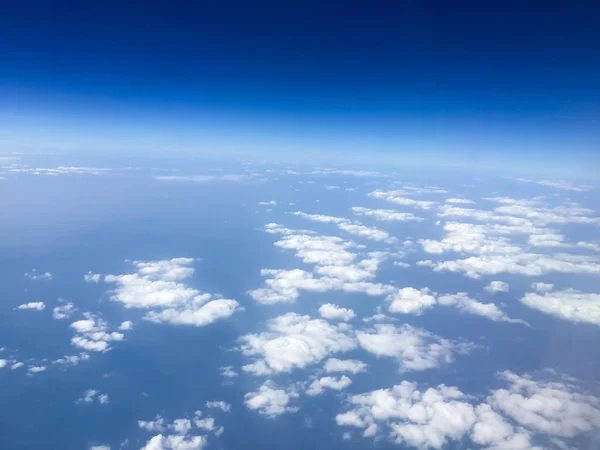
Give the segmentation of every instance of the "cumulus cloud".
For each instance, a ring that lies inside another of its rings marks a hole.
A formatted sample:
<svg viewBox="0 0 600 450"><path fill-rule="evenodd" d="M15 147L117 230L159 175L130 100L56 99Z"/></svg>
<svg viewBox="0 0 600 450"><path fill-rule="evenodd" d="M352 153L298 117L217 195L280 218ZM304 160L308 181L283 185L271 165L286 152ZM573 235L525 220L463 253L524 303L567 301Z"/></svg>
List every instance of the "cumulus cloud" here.
<svg viewBox="0 0 600 450"><path fill-rule="evenodd" d="M388 324L375 324L373 330L366 332L360 331L356 333L360 346L367 351L379 357L388 357L395 358L398 362L401 372L426 370L450 363L454 360L454 354L464 350L460 345L450 340L444 339L423 329L416 328L407 324L398 327Z"/></svg>
<svg viewBox="0 0 600 450"><path fill-rule="evenodd" d="M257 375L265 375L283 372L289 372L296 368L302 368L321 361L330 354L347 351L356 347L356 342L349 333L350 329L346 324L334 325L320 319L312 319L308 316L302 316L295 313L288 313L267 321L268 331L263 333L246 335L239 338L242 344L240 349L243 354L253 358L254 362L243 367L244 371Z"/></svg>
<svg viewBox="0 0 600 450"><path fill-rule="evenodd" d="M41 311L45 309L45 304L42 302L30 302L28 303L19 305L16 309L25 310L32 310Z"/></svg>
<svg viewBox="0 0 600 450"><path fill-rule="evenodd" d="M498 281L492 281L483 289L492 294L502 292L508 292L509 288L509 286L506 282Z"/></svg>
<svg viewBox="0 0 600 450"><path fill-rule="evenodd" d="M577 392L575 385L559 381L534 380L530 375L520 376L510 372L503 372L499 377L508 384L507 388L492 390L485 402L477 403L474 397L466 395L456 388L443 385L421 391L415 383L403 381L389 389L381 389L349 397L350 409L336 416L337 425L362 429L365 437L386 437L399 444L417 448L428 448L441 449L450 442L470 439L473 444L487 448L534 449L542 450L533 444L535 436L548 437L560 448L568 448L565 439L587 434L591 431L600 428L600 400Z"/></svg>
<svg viewBox="0 0 600 450"><path fill-rule="evenodd" d="M449 198L445 200L447 202L445 203L456 204L473 204L476 202L467 199L461 198Z"/></svg>
<svg viewBox="0 0 600 450"><path fill-rule="evenodd" d="M15 362L17 363L13 363L10 368L11 370L15 370L25 365L24 364L23 362ZM6 360L0 360L0 361L4 361L6 365ZM0 367L4 367L3 366L0 362Z"/></svg>
<svg viewBox="0 0 600 450"><path fill-rule="evenodd" d="M340 307L337 305L328 303L323 305L318 309L319 313L323 318L328 319L334 320L349 321L355 317L356 315L353 310L345 308Z"/></svg>
<svg viewBox="0 0 600 450"><path fill-rule="evenodd" d="M231 406L229 403L222 401L207 401L205 405L208 408L214 408L219 409L224 412L230 412L231 410Z"/></svg>
<svg viewBox="0 0 600 450"><path fill-rule="evenodd" d="M227 379L233 378L239 375L234 369L233 366L224 366L219 368L220 374L225 378L229 378Z"/></svg>
<svg viewBox="0 0 600 450"><path fill-rule="evenodd" d="M30 374L41 373L39 372L43 372L48 368L45 366L29 366L28 371Z"/></svg>
<svg viewBox="0 0 600 450"><path fill-rule="evenodd" d="M356 215L360 216L371 217L379 221L421 221L425 219L417 216L411 213L401 212L387 209L372 209L364 207L352 207L352 212Z"/></svg>
<svg viewBox="0 0 600 450"><path fill-rule="evenodd" d="M260 200L259 205L273 205L271 206L277 205L277 202L274 200L270 200L272 201L261 201Z"/></svg>
<svg viewBox="0 0 600 450"><path fill-rule="evenodd" d="M188 437L180 435L168 435L166 436L159 434L152 437L141 450L201 450L206 446L207 442L206 438L202 436L192 436Z"/></svg>
<svg viewBox="0 0 600 450"><path fill-rule="evenodd" d="M154 309L145 314L144 319L154 322L161 323L202 326L210 324L220 319L229 317L239 309L239 303L235 300L219 298L211 294L201 292L182 283L194 273L194 269L190 265L195 261L191 258L175 258L170 260L152 261L133 261L136 272L131 274L117 275L105 275L104 282L116 284L116 288L112 291L111 299L121 303L127 308L135 308Z"/></svg>
<svg viewBox="0 0 600 450"><path fill-rule="evenodd" d="M600 294L586 293L572 289L552 292L543 289L535 293L528 293L520 299L522 303L532 308L561 319L570 321L576 323L588 323L600 326Z"/></svg>
<svg viewBox="0 0 600 450"><path fill-rule="evenodd" d="M342 360L335 358L329 358L324 365L324 369L326 373L347 372L355 374L357 373L366 371L367 367L367 364L361 361L349 359L347 360Z"/></svg>
<svg viewBox="0 0 600 450"><path fill-rule="evenodd" d="M292 412L296 412L298 408L294 407L288 406L291 400L299 396L295 391L288 389L279 389L271 380L267 380L259 389L257 392L252 392L245 394L244 398L246 406L250 409L255 411L270 418L274 418L282 414Z"/></svg>
<svg viewBox="0 0 600 450"><path fill-rule="evenodd" d="M68 366L74 366L78 365L82 361L89 360L90 356L88 353L83 352L76 355L71 355L62 357L57 359L53 361L54 364L58 364Z"/></svg>
<svg viewBox="0 0 600 450"><path fill-rule="evenodd" d="M90 283L98 283L102 280L102 276L101 274L93 273L90 271L85 274L84 275L84 281Z"/></svg>
<svg viewBox="0 0 600 450"><path fill-rule="evenodd" d="M430 201L416 200L405 196L418 192L409 192L405 190L395 190L391 191L375 190L369 194L369 196L380 199L383 199L399 205L419 208L427 210L435 206L436 202Z"/></svg>
<svg viewBox="0 0 600 450"><path fill-rule="evenodd" d="M546 293L552 291L555 285L548 283L539 282L535 282L531 284L531 288L535 290L539 293Z"/></svg>
<svg viewBox="0 0 600 450"><path fill-rule="evenodd" d="M26 277L33 280L48 280L48 281L53 279L52 275L50 272L38 273L36 269L32 269L32 271L31 272L27 272L23 275Z"/></svg>
<svg viewBox="0 0 600 450"><path fill-rule="evenodd" d="M352 380L344 375L338 378L328 376L317 379L312 382L306 391L306 394L310 396L316 396L321 394L327 389L338 391L345 389L352 384Z"/></svg>
<svg viewBox="0 0 600 450"><path fill-rule="evenodd" d="M53 318L57 320L68 319L73 313L77 311L73 303L69 302L67 303L53 308Z"/></svg>
<svg viewBox="0 0 600 450"><path fill-rule="evenodd" d="M7 366L8 362L6 359L0 359L0 368L3 368Z"/></svg>
<svg viewBox="0 0 600 450"><path fill-rule="evenodd" d="M148 440L142 450L199 450L204 448L208 442L208 436L204 435L203 436L193 435L194 433L203 432L211 432L216 436L220 436L224 429L221 427L216 426L214 419L210 417L200 418L203 414L199 411L196 411L195 418L191 420L187 418L178 418L169 423L161 416L159 415L153 420L148 421L138 420L138 426L148 432L155 433L159 433Z"/></svg>
<svg viewBox="0 0 600 450"><path fill-rule="evenodd" d="M83 392L82 396L75 402L77 403L90 404L96 402L103 405L110 403L109 395L103 394L96 390L91 389Z"/></svg>
<svg viewBox="0 0 600 450"><path fill-rule="evenodd" d="M108 325L102 318L89 313L83 313L85 319L74 322L69 326L76 331L76 335L71 340L72 344L84 350L88 351L103 352L110 349L109 343L115 341L121 341L124 337L123 333L113 332L108 332Z"/></svg>
<svg viewBox="0 0 600 450"><path fill-rule="evenodd" d="M250 175L238 174L226 174L224 175L192 175L186 176L182 175L164 176L155 176L154 179L158 181L185 182L205 183L222 181L225 182L241 182L250 180L252 178Z"/></svg>
<svg viewBox="0 0 600 450"><path fill-rule="evenodd" d="M119 330L123 331L127 331L133 329L133 322L131 321L123 321L119 327Z"/></svg>

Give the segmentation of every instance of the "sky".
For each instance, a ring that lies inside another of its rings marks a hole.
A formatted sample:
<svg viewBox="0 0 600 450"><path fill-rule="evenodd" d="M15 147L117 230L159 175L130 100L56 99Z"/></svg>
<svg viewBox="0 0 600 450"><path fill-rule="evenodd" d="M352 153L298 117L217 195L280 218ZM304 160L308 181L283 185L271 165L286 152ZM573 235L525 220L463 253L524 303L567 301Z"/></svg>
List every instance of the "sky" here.
<svg viewBox="0 0 600 450"><path fill-rule="evenodd" d="M440 163L459 161L533 166L543 157L547 165L571 165L583 170L597 164L600 78L599 31L594 19L599 12L597 2L546 2L542 5L512 2L493 5L477 1L449 5L445 2L300 2L217 3L111 2L51 2L6 2L0 22L0 118L0 141L3 151L160 154L165 151L187 154L252 154L275 158L304 154L367 155L389 160L421 158Z"/></svg>

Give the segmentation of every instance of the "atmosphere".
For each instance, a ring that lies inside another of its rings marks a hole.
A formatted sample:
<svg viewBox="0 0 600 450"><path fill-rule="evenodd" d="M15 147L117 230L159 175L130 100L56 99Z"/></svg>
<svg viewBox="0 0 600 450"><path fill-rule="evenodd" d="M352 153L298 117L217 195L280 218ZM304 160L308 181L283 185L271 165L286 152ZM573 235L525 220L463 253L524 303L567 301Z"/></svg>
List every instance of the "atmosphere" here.
<svg viewBox="0 0 600 450"><path fill-rule="evenodd" d="M4 2L0 23L0 134L4 151L161 152L206 154L214 151L263 153L274 157L292 153L335 153L404 156L425 155L455 159L490 158L534 162L541 157L563 162L598 163L600 107L600 30L596 20L600 11L597 2L504 3L392 2L271 2L267 3L197 2L171 4L152 2L8 2Z"/></svg>

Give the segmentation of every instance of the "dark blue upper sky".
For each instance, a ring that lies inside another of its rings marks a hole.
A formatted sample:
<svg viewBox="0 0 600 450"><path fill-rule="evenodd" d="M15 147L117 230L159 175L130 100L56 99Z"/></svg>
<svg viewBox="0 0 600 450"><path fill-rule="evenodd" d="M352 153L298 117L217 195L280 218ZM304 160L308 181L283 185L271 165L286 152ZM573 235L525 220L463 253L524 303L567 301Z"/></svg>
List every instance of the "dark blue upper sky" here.
<svg viewBox="0 0 600 450"><path fill-rule="evenodd" d="M0 144L3 150L70 149L97 151L116 149L248 150L384 152L391 155L421 151L435 155L558 154L591 158L600 143L597 124L600 120L600 5L596 2L439 2L416 1L374 2L141 2L3 1L0 19Z"/></svg>

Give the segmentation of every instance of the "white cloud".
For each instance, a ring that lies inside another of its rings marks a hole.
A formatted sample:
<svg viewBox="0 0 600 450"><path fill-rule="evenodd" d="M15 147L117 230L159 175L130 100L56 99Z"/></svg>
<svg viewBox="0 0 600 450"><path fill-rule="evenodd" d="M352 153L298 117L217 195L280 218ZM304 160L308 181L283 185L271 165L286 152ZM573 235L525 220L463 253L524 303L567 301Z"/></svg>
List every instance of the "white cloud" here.
<svg viewBox="0 0 600 450"><path fill-rule="evenodd" d="M23 362L15 362L17 363L12 364L10 368L11 370L15 370L25 365L24 364ZM5 361L4 359L3 361Z"/></svg>
<svg viewBox="0 0 600 450"><path fill-rule="evenodd" d="M30 302L28 303L19 305L16 309L25 310L32 310L41 311L45 309L45 304L42 302Z"/></svg>
<svg viewBox="0 0 600 450"><path fill-rule="evenodd" d="M535 293L527 293L520 301L531 308L532 308L561 319L570 321L576 323L588 323L600 326L600 294L586 293L571 289L552 292L542 290Z"/></svg>
<svg viewBox="0 0 600 450"><path fill-rule="evenodd" d="M337 305L328 303L323 305L318 309L319 313L322 317L326 319L335 320L348 321L354 318L356 315L353 310L345 308L340 307Z"/></svg>
<svg viewBox="0 0 600 450"><path fill-rule="evenodd" d="M535 282L531 284L531 288L535 290L539 293L546 293L552 291L555 285L548 283L539 282Z"/></svg>
<svg viewBox="0 0 600 450"><path fill-rule="evenodd" d="M108 173L111 169L105 168L92 168L88 167L66 166L59 166L55 168L15 168L8 171L13 172L27 173L35 175L46 175L50 176L71 175L83 175L81 174L99 175Z"/></svg>
<svg viewBox="0 0 600 450"><path fill-rule="evenodd" d="M119 327L119 330L126 331L133 329L133 322L131 321L123 321Z"/></svg>
<svg viewBox="0 0 600 450"><path fill-rule="evenodd" d="M339 186L331 185L327 185L326 184L325 189L332 190L336 190L341 188Z"/></svg>
<svg viewBox="0 0 600 450"><path fill-rule="evenodd" d="M77 401L76 399L76 403L83 403L90 404L96 402L103 405L110 403L109 395L103 394L98 391L93 389L88 390L87 389Z"/></svg>
<svg viewBox="0 0 600 450"><path fill-rule="evenodd" d="M0 368L4 368L8 363L9 362L5 359L0 359Z"/></svg>
<svg viewBox="0 0 600 450"><path fill-rule="evenodd" d="M35 270L37 269L32 269L32 271L31 272L27 272L23 275L26 277L33 280L48 280L48 281L53 279L51 272L39 273Z"/></svg>
<svg viewBox="0 0 600 450"><path fill-rule="evenodd" d="M166 436L159 434L150 439L141 450L201 450L206 446L207 442L206 438L202 436L192 436L188 437L180 435L168 435Z"/></svg>
<svg viewBox="0 0 600 450"><path fill-rule="evenodd" d="M261 201L260 200L259 205L277 205L277 202L274 200L270 200L272 201Z"/></svg>
<svg viewBox="0 0 600 450"><path fill-rule="evenodd" d="M410 195L410 193L401 190L389 191L376 190L368 194L374 198L383 199L399 205L415 207L427 210L432 208L437 202L417 200L410 198L405 197L405 195Z"/></svg>
<svg viewBox="0 0 600 450"><path fill-rule="evenodd" d="M467 199L461 198L449 198L445 200L447 202L445 203L456 204L472 204L476 203L472 201Z"/></svg>
<svg viewBox="0 0 600 450"><path fill-rule="evenodd" d="M399 289L397 292L388 296L386 300L390 302L388 308L390 312L407 314L420 314L423 310L431 307L438 303L436 299L430 292L429 289L425 289L417 290L411 287Z"/></svg>
<svg viewBox="0 0 600 450"><path fill-rule="evenodd" d="M296 368L302 368L320 361L331 354L350 350L356 347L356 342L348 333L349 328L346 324L334 325L320 319L312 319L308 316L303 316L293 313L288 313L267 321L268 331L263 333L245 335L240 338L242 343L241 350L244 355L253 357L256 361L243 367L244 371L258 375L264 375L283 372L289 372Z"/></svg>
<svg viewBox="0 0 600 450"><path fill-rule="evenodd" d="M498 281L492 281L483 289L492 294L502 292L508 292L509 288L509 286L506 282Z"/></svg>
<svg viewBox="0 0 600 450"><path fill-rule="evenodd" d="M149 432L160 432L166 430L166 424L164 418L158 415L154 420L148 421L138 420L138 426L143 429Z"/></svg>
<svg viewBox="0 0 600 450"><path fill-rule="evenodd" d="M232 174L227 174L225 175L202 175L180 176L155 176L154 179L158 181L188 182L203 183L222 181L227 182L241 182L250 180L252 177L248 175Z"/></svg>
<svg viewBox="0 0 600 450"><path fill-rule="evenodd" d="M228 378L233 378L239 375L233 368L232 366L224 366L219 368L220 373L223 377Z"/></svg>
<svg viewBox="0 0 600 450"><path fill-rule="evenodd" d="M73 366L77 365L82 361L89 360L90 356L88 353L83 352L76 355L64 356L53 361L54 364L57 364L69 366Z"/></svg>
<svg viewBox="0 0 600 450"><path fill-rule="evenodd" d="M282 414L290 412L296 412L298 408L288 406L291 399L298 397L298 394L292 390L278 389L271 380L267 380L259 389L258 392L252 392L245 394L244 398L246 406L251 410L255 410L269 418L274 418Z"/></svg>
<svg viewBox="0 0 600 450"><path fill-rule="evenodd" d="M345 389L352 384L352 380L344 375L338 378L328 376L324 377L314 380L306 391L306 395L313 396L319 395L323 393L325 389L328 389L338 391Z"/></svg>
<svg viewBox="0 0 600 450"><path fill-rule="evenodd" d="M93 273L90 271L85 274L84 275L84 281L90 283L98 283L102 280L102 276L101 274Z"/></svg>
<svg viewBox="0 0 600 450"><path fill-rule="evenodd" d="M462 441L469 439L476 445L491 449L507 448L512 450L541 449L533 444L534 437L550 438L552 442L560 448L570 448L565 440L587 435L600 428L600 399L579 393L576 385L559 380L534 380L530 375L520 376L510 372L503 372L499 377L509 384L506 388L493 390L484 402L476 403L476 397L466 395L456 388L443 385L419 391L416 384L405 380L389 389L382 389L349 397L350 409L336 416L337 425L362 429L364 436L374 438L385 436L399 444L412 447L441 449L451 441ZM585 440L578 443L585 445ZM467 448L471 446L460 443Z"/></svg>
<svg viewBox="0 0 600 450"><path fill-rule="evenodd" d="M104 445L94 445L90 447L89 450L111 450L110 446Z"/></svg>
<svg viewBox="0 0 600 450"><path fill-rule="evenodd" d="M87 351L94 351L101 352L109 350L109 342L116 341L121 341L124 337L123 333L113 332L108 332L108 325L103 319L90 313L84 313L84 319L73 322L70 326L78 333L71 340L72 344Z"/></svg>
<svg viewBox="0 0 600 450"><path fill-rule="evenodd" d="M231 406L229 403L222 401L207 401L205 405L206 405L207 408L214 408L219 409L224 412L230 412L231 410Z"/></svg>
<svg viewBox="0 0 600 450"><path fill-rule="evenodd" d="M190 258L175 258L170 260L152 261L133 261L136 273L121 275L106 275L104 281L108 283L114 283L118 286L112 293L112 300L120 302L127 308L157 308L145 314L144 319L154 322L161 323L202 326L210 324L219 319L231 316L239 307L239 303L234 300L220 298L211 294L201 292L182 283L194 273L194 269L190 266L194 260Z"/></svg>
<svg viewBox="0 0 600 450"><path fill-rule="evenodd" d="M590 190L590 186L581 185L577 186L564 181L534 180L527 179L523 178L519 178L518 181L522 182L533 183L544 186L551 187L561 190L579 192L584 192Z"/></svg>
<svg viewBox="0 0 600 450"><path fill-rule="evenodd" d="M329 358L324 365L324 369L326 373L347 372L355 374L357 373L366 371L368 366L364 362L350 359L346 360L342 360L335 358Z"/></svg>
<svg viewBox="0 0 600 450"><path fill-rule="evenodd" d="M321 168L312 171L311 174L318 175L343 175L361 177L377 177L382 175L378 172L358 170L338 169Z"/></svg>
<svg viewBox="0 0 600 450"><path fill-rule="evenodd" d="M75 312L77 311L73 303L69 302L67 303L53 308L53 319L60 320L68 318Z"/></svg>
<svg viewBox="0 0 600 450"><path fill-rule="evenodd" d="M600 252L600 244L580 241L575 244L575 246L579 248L583 248L589 250L596 251Z"/></svg>
<svg viewBox="0 0 600 450"><path fill-rule="evenodd" d="M401 372L424 370L437 367L452 362L454 358L454 354L460 350L459 345L452 341L444 339L425 330L413 327L407 324L397 327L387 324L376 324L371 332L358 331L356 335L360 346L367 351L379 357L392 357L398 361Z"/></svg>
<svg viewBox="0 0 600 450"><path fill-rule="evenodd" d="M352 212L356 215L362 216L371 217L379 221L421 221L425 219L418 217L411 213L401 212L396 211L387 209L373 209L362 207L352 207Z"/></svg>
<svg viewBox="0 0 600 450"><path fill-rule="evenodd" d="M45 371L47 367L45 366L29 366L28 371L30 373L38 373L43 372Z"/></svg>

